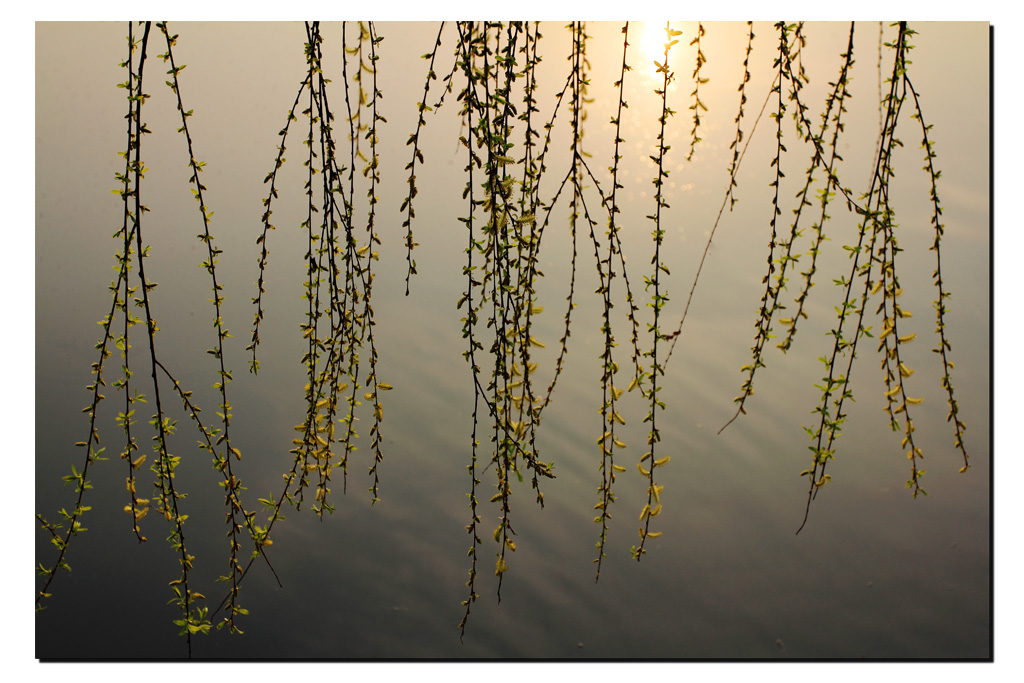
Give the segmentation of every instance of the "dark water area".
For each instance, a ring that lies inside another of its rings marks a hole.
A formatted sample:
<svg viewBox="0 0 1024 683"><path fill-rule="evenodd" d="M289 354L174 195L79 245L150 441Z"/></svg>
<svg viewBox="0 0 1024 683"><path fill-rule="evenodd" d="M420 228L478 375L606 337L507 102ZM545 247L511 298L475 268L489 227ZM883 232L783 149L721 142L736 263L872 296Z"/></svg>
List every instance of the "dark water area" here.
<svg viewBox="0 0 1024 683"><path fill-rule="evenodd" d="M648 436L639 391L624 395L621 439L627 443L600 580L595 582L601 391L601 307L591 245L581 238L568 359L539 432L538 447L557 475L542 484L546 506L538 507L528 481L513 487L514 552L496 598L494 468L485 473L476 600L463 639L457 629L467 594L472 375L462 355L464 211L455 101L429 121L415 222L418 272L406 297L403 200L411 132L437 24L384 24L380 70L386 126L381 134L380 255L373 295L379 378L395 387L385 396L380 501L371 506L369 412L343 485L337 472L332 516L292 510L274 528L269 567L257 562L242 583L243 636L219 631L192 639L194 659L444 659L983 660L992 656L991 328L988 110L953 103L988 100L988 77L950 84L959 70L988 73L987 25L921 24L912 72L937 142L946 232L941 253L956 390L972 467L962 475L935 353L929 188L915 121L905 118L894 201L900 226L902 298L918 340L908 347L918 443L925 455L924 498L904 489L911 468L888 422L876 339L859 349L848 413L830 475L798 536L807 496L808 439L829 332L841 291L830 283L850 268L842 245L855 240L856 217L837 204L804 327L787 355L771 346L743 415L724 431L749 361L769 237L772 123L762 119L738 180L738 205L722 219L664 381L660 452L673 457L662 473L662 531L639 563L630 557L646 482L635 470ZM207 188L224 287L233 443L244 455L237 467L247 504L280 491L304 405L303 199L299 127L275 207L259 376L246 372L262 207L280 129L304 72L302 24L178 24L182 88ZM37 28L36 162L35 509L48 518L74 504L73 487L60 479L81 463L87 392L101 317L108 312L121 204L112 194L123 141L124 24L39 24ZM179 574L167 527L155 514L143 521L144 545L132 535L115 415L124 398L108 385L99 428L110 459L90 469L89 512L44 610L34 615L35 657L43 659L179 659L187 655L168 583ZM187 184L187 154L161 68L155 66L144 116L154 133L146 138L147 276L153 281L158 353L213 420L215 409L212 312L198 213ZM694 162L687 164L690 51L679 57L670 205L664 251L671 329L678 321L725 190L746 27L741 24L707 24L709 116ZM183 458L178 472L196 586L213 610L226 592L217 577L229 571L222 488L179 401L167 400L180 424L170 449ZM650 256L651 168L656 103L638 53L623 194L627 258L638 298ZM877 124L877 22L860 25L843 171L855 188L868 178ZM545 387L559 351L573 249L565 206L542 251L537 360ZM622 48L618 25L596 24L590 56L595 84L587 140L603 173L610 142L611 82ZM848 24L809 26L807 98L819 108L835 72ZM768 89L774 36L768 24L759 27L746 114L750 127ZM564 77L565 30L552 24L542 111L546 114ZM786 201L797 192L807 157L794 139L787 169ZM630 362L625 303L616 308L619 363ZM132 344L140 390L147 394L147 352L141 333ZM45 531L35 529L35 565L56 558ZM326 45L339 52L341 25L329 25ZM109 360L108 383L117 376L117 355ZM140 418L139 446L152 448Z"/></svg>

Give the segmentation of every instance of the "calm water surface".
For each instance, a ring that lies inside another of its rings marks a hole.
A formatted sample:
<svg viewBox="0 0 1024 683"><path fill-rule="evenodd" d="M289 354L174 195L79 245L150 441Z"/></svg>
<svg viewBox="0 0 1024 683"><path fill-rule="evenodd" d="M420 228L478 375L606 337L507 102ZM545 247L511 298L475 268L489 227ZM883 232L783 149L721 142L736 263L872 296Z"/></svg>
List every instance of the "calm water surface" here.
<svg viewBox="0 0 1024 683"><path fill-rule="evenodd" d="M830 475L801 534L809 426L837 288L828 282L849 267L839 245L852 240L855 219L839 205L808 321L787 357L772 349L743 417L725 430L749 355L769 236L771 122L764 116L739 181L739 205L723 219L665 380L661 452L673 458L663 475L662 531L640 564L630 558L644 486L632 468L645 443L644 404L634 393L624 403L626 453L600 582L594 582L600 417L600 309L590 246L581 238L569 359L541 428L539 447L558 477L544 484L546 507L538 508L528 484L514 488L513 519L517 544L497 602L492 543L481 548L476 601L464 640L457 633L465 596L472 385L455 304L462 292L461 156L454 99L429 122L417 209L418 275L407 298L400 204L414 114L437 25L382 25L381 87L385 94L379 222L384 242L373 295L380 378L396 388L386 396L381 501L370 507L367 432L332 517L292 512L275 529L271 558L283 588L263 565L254 567L242 590L244 637L215 633L192 644L198 658L987 658L991 652L990 544L988 111L949 105L972 99L948 86L957 69L987 74L988 36L986 25L923 25L914 55L915 78L939 146L946 227L942 270L952 297L948 321L956 365L954 380L974 467L961 476L934 356L928 184L920 172L919 134L907 116L898 177L903 305L915 313L914 393L925 398L916 418L930 496L914 500L904 487L910 468L884 418L883 384L873 346L863 346L853 383L855 397ZM182 86L212 208L226 294L234 442L245 455L240 473L250 502L280 489L296 424L304 418L301 324L302 206L298 132L275 212L260 376L245 372L264 185L285 113L303 76L302 25L179 25L178 61L189 64ZM60 479L78 461L94 345L106 310L120 204L110 194L123 145L121 70L124 24L43 25L37 31L36 511L50 517L74 500ZM129 529L111 389L102 434L111 458L91 471L89 532L76 539L47 609L35 617L37 658L177 658L185 655L166 583L176 577L176 561L156 520L146 519L149 544L138 545ZM186 155L170 97L156 74L145 116L154 133L146 139L149 277L157 282L158 352L212 416L214 368L205 352L214 339L195 205L186 186ZM745 26L708 25L709 113L696 161L683 165L690 126L686 80L674 90L672 205L663 257L671 266L668 315L674 330L726 185ZM199 589L216 606L227 567L222 490L184 415L175 442ZM877 23L860 25L844 174L867 179L877 120ZM543 313L536 321L542 382L551 377L565 304L572 247L563 217L545 238ZM650 255L651 169L633 159L624 181L627 251L635 293ZM597 25L591 56L597 96L586 137L601 165L611 138L607 95L621 50L617 25ZM809 33L809 100L819 107L845 41L846 25L829 24ZM650 79L638 54L626 147L637 160L653 152L656 117ZM775 39L768 24L757 30L746 131L766 96ZM565 36L560 26L548 26L550 82L562 83ZM807 157L801 152L783 160L796 192ZM966 86L977 101L988 102L987 76ZM628 330L619 322L619 363L629 362ZM36 561L51 562L52 549L39 531ZM483 538L496 522L497 508L486 505ZM144 377L143 342L136 341L137 378ZM679 75L691 72L692 54L682 53ZM331 27L327 44L340 43L340 26ZM549 112L555 86L540 99Z"/></svg>

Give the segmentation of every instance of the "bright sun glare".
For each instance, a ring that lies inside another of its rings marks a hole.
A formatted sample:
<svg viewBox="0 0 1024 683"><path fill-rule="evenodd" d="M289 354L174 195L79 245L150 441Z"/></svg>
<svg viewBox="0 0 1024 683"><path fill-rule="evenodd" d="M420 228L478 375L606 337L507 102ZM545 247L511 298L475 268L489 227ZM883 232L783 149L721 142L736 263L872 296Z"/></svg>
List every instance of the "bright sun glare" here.
<svg viewBox="0 0 1024 683"><path fill-rule="evenodd" d="M667 22L649 21L644 23L643 31L640 42L647 65L654 69L652 62L661 64L664 60L665 45L667 41L665 27ZM680 26L671 26L674 30L679 30ZM675 40L679 40L684 36L676 36ZM670 51L670 58L673 52ZM673 47L678 47L678 43Z"/></svg>

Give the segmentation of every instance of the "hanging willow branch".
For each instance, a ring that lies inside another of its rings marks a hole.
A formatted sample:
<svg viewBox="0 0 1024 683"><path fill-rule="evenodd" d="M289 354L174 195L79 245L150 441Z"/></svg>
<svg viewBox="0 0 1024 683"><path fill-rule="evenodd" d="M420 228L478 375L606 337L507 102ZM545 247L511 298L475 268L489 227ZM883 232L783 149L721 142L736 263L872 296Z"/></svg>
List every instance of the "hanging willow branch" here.
<svg viewBox="0 0 1024 683"><path fill-rule="evenodd" d="M476 359L476 353L483 350L483 345L475 337L479 305L474 300L474 291L483 284L475 276L474 255L479 249L475 232L475 207L474 194L476 187L474 171L482 165L469 140L460 136L460 142L467 148L468 160L466 170L467 180L463 197L468 199L468 216L460 219L468 228L467 264L464 269L467 280L467 288L457 307L461 308L465 303L467 315L463 320L463 336L468 342L468 350L463 354L470 365L473 376L474 397L472 418L471 461L468 467L471 479L469 496L472 516L470 524L466 528L472 538L468 555L471 562L467 584L470 596L462 604L467 608L460 624L460 639L464 634L472 603L479 597L475 591L477 548L481 543L476 526L482 522L479 514L476 490L479 485L477 450L479 443L477 436L481 390L479 378L480 368ZM459 29L461 53L458 58L468 85L458 99L463 101L464 124L469 131L474 131L473 116L477 108L471 100L474 90L474 78L472 46L467 39L472 36L473 26L465 27L460 24Z"/></svg>
<svg viewBox="0 0 1024 683"><path fill-rule="evenodd" d="M774 188L770 223L771 231L768 253L768 272L763 279L766 291L762 296L754 345L752 362L740 369L748 374L742 386L742 394L734 399L737 404L736 414L719 430L719 434L742 413L747 398L753 394L753 378L758 369L765 366L763 359L763 348L771 336L773 315L783 306L777 302L785 283L784 271L792 257L790 250L796 231L796 222L793 227L794 235L788 240L779 240L777 232L777 221L782 212L780 206L781 181L785 176L781 168L783 155L787 150L783 143L783 132L782 125L787 106L783 101L783 82L789 79L791 86L791 99L796 99L796 94L801 86L801 78L793 78L790 65L793 57L789 34L794 28L781 21L775 25L779 35L778 55L773 65L777 71L771 92L776 95L776 111L769 115L776 121L776 152L771 164L775 171L775 176L770 186ZM782 257L775 256L777 247L786 248ZM776 267L780 270L776 276Z"/></svg>
<svg viewBox="0 0 1024 683"><path fill-rule="evenodd" d="M893 174L892 153L903 144L895 135L900 111L910 88L906 56L911 47L906 41L915 32L900 22L896 42L887 45L894 50L892 74L888 80L890 89L883 101L885 113L882 137L864 209L857 210L863 216L857 245L843 247L851 253L852 266L849 277L836 281L847 293L840 309L838 324L831 333L835 340L831 358L822 357L828 372L822 390L822 399L815 411L821 415L817 429L805 428L814 443L810 448L814 456L811 468L802 473L811 481L803 522L797 532L806 524L810 506L819 489L832 478L825 473L826 464L834 455L833 443L846 417L842 410L845 400L852 397L849 382L858 339L872 334L862 323L868 297L882 291L883 298L876 311L882 315L883 328L879 338L879 351L883 353L882 366L886 389L887 409L893 431L903 431L901 447L905 449L911 466L911 475L906 485L915 495L926 493L919 483L925 472L918 466L923 453L915 443L910 407L922 400L908 395L905 381L915 372L901 358L901 347L916 338L916 333L900 334L900 322L912 314L896 301L902 290L899 284L895 258L901 249L896 241L894 212L889 202L889 180ZM951 411L948 419L955 422L956 446L963 452L966 472L967 454L962 441L963 424L959 421L948 373L950 368L944 354L940 354L943 362L943 387L947 389ZM850 300L853 283L857 276L864 278L864 287L858 304ZM850 340L843 336L844 321L856 314L856 328ZM941 228L936 210L931 220L937 231L936 239L931 248L938 253ZM836 374L835 365L841 353L848 357L845 374ZM940 319L939 336L941 349L947 350L942 330L944 326ZM938 284L940 297L936 307L942 315L943 289ZM934 181L934 167L925 167ZM930 165L930 142L925 147ZM933 195L933 206L938 208L937 197ZM870 240L864 242L870 227Z"/></svg>
<svg viewBox="0 0 1024 683"><path fill-rule="evenodd" d="M922 147L926 152L925 157L926 165L922 168L928 172L931 187L929 192L933 210L931 222L935 230L935 236L932 246L928 248L935 252L936 266L932 276L939 296L932 304L936 311L936 332L940 344L932 351L940 355L943 373L941 383L947 394L950 411L946 420L954 424L955 433L954 446L962 452L964 464L959 471L964 474L970 466L968 453L963 442L963 433L967 426L960 420L958 404L954 397L954 389L950 374L955 364L947 358L952 348L946 337L945 315L948 311L946 301L951 295L944 287L942 278L941 239L944 233L944 226L941 221L942 210L938 194L937 184L942 172L935 168L936 154L929 136L932 126L925 123L918 95L905 69L903 70L903 79L914 100L915 114L911 117L919 121L922 133Z"/></svg>
<svg viewBox="0 0 1024 683"><path fill-rule="evenodd" d="M647 216L655 225L652 235L654 239L653 274L644 278L646 291L651 292L651 301L649 305L653 310L653 323L648 326L653 338L651 350L645 354L651 361L651 371L642 377L639 385L645 399L649 400L649 410L644 422L650 424L647 444L649 449L637 464L637 469L647 480L647 500L640 514L640 521L644 525L639 528L640 544L631 548L631 555L638 561L646 552L646 539L660 536L662 532L650 531L650 521L661 512L660 494L664 485L658 485L655 478L655 469L668 463L671 456L656 458L656 446L661 439L656 420L659 409L663 410L666 406L659 398L659 376L664 377L664 368L658 357L658 343L664 336L659 327L661 309L670 299L661 292L661 273L669 274L668 268L662 264L660 251L664 238L664 230L662 226L662 209L669 208L665 195L665 180L669 175L666 165L666 158L669 147L666 143L665 132L668 120L676 112L668 107L668 91L675 74L669 69L669 52L671 47L678 42L674 37L682 34L666 24L666 39L663 62L657 65L657 73L663 74L663 84L655 92L661 99L661 114L658 119L659 125L657 155L651 157L657 168L657 175L652 182L655 187L655 212ZM650 380L650 385L645 387L643 380ZM647 469L642 465L649 460Z"/></svg>
<svg viewBox="0 0 1024 683"><path fill-rule="evenodd" d="M413 241L412 223L415 213L413 206L413 201L417 194L416 177L416 162L424 163L423 155L419 148L419 136L426 123L424 113L433 109L426 104L431 81L436 80L436 75L434 71L434 62L442 43L441 38L444 30L445 22L441 22L433 50L422 57L429 60L429 66L428 75L424 86L423 97L419 105L418 118L415 132L411 134L406 144L413 147L412 159L404 168L410 172L408 182L409 188L408 196L404 200L398 211L406 211L406 217L401 226L407 229L406 240L408 270L407 271L405 293L408 297L411 276L417 273L416 264L412 256L413 250L418 244Z"/></svg>
<svg viewBox="0 0 1024 683"><path fill-rule="evenodd" d="M594 507L601 513L593 520L601 525L597 549L595 581L599 580L611 515L609 507L615 500L613 489L617 473L626 472L626 467L615 464L614 457L615 448L623 449L627 446L616 437L615 430L621 418L615 404L624 392L614 386L614 377L620 368L613 358L614 339L611 320L612 298L612 281L616 275L613 264L616 253L621 257L621 249L618 242L619 228L616 218L620 211L617 200L617 190L622 189L618 176L621 158L620 146L625 140L620 137L623 109L628 106L624 98L625 73L631 69L627 64L628 36L628 21L623 27L623 55L619 79L615 84L618 90L618 103L615 117L610 121L615 127L613 165L610 169L612 181L612 189L606 201L609 217L607 254L604 262L608 278L597 292L603 296L602 330L604 337L604 350L602 356L602 434L598 441L602 456L601 468L602 480L598 490L599 501Z"/></svg>
<svg viewBox="0 0 1024 683"><path fill-rule="evenodd" d="M696 45L696 64L693 74L694 88L692 95L694 102L689 108L693 113L693 127L691 131L691 139L690 148L686 160L690 161L701 138L698 135L701 119L701 111L707 112L707 108L699 96L700 86L708 83L709 79L701 76L701 70L707 61L699 43L705 32L703 24L698 21L697 31L695 36L690 43L691 46Z"/></svg>

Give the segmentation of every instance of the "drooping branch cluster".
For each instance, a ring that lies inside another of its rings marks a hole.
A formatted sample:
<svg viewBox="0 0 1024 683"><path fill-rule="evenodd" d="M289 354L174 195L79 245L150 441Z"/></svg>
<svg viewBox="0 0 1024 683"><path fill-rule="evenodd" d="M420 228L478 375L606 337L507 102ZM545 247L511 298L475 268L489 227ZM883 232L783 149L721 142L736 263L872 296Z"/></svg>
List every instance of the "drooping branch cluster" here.
<svg viewBox="0 0 1024 683"><path fill-rule="evenodd" d="M124 207L122 226L114 236L122 244L117 256L117 279L109 286L114 296L110 313L100 322L104 333L97 347L101 357L93 366L94 382L87 387L94 398L87 409L91 422L87 440L79 443L88 453L81 474L74 468L65 480L75 482L79 497L74 512L60 511L69 526L64 534L59 533L61 526L38 518L61 552L52 568L39 567L47 579L36 603L39 608L57 568L71 569L65 558L70 538L85 530L78 518L91 508L83 504L84 492L92 487L86 477L90 465L102 459L97 419L105 361L111 354L110 343L120 350L122 375L112 385L125 396L124 409L114 417L126 437L121 456L127 466L126 488L130 500L123 510L132 516L132 530L140 542L146 541L139 524L153 508L169 525L168 541L178 558L181 573L169 583L181 617L175 620L191 651L191 635L210 631L209 609L201 604L205 596L193 588L192 573L194 559L185 542L185 515L178 502L186 496L175 483L175 472L182 459L170 451L171 436L177 431L177 421L170 416L162 401L161 376L165 376L202 434L201 446L213 456L215 468L222 472L228 523L230 575L221 578L232 583L227 624L236 632L235 617L247 612L237 604L240 538L250 519L237 496L241 487L231 470L231 454L240 459L240 452L230 445L228 430L231 416L226 387L231 378L224 361L224 340L230 336L221 319L222 289L217 280L216 264L221 251L215 246L209 227L213 212L206 207L199 175L204 164L195 158L187 122L193 111L184 109L178 76L186 67L175 63L172 50L178 36L170 36L164 23L156 24L166 39L167 51L159 57L170 64L168 85L175 96L189 155L190 180L202 215L203 232L197 236L207 247L207 258L201 265L212 278L216 344L209 352L218 360L218 382L213 385L220 395L220 427L205 427L199 417L199 409L157 355L156 334L159 329L153 312L155 307L151 294L158 285L146 277L145 260L150 254L143 235L143 218L148 209L142 202L141 185L147 169L141 157L143 136L150 133L142 118L142 107L149 97L143 86L152 23L144 22L142 39L135 39L135 25L129 24L129 55L120 65L128 70L128 80L118 85L127 91L128 123L124 173L114 174L121 187L112 191L120 197ZM130 330L139 323L145 324L154 414L148 422L153 429L153 453L154 495L152 499L138 496L138 472L148 458L135 440L136 404L148 402L147 395L139 393L130 361ZM121 334L113 334L116 316L121 315ZM133 254L139 283L132 287ZM142 316L133 313L130 304L142 310Z"/></svg>
<svg viewBox="0 0 1024 683"><path fill-rule="evenodd" d="M512 498L527 477L542 507L541 479L554 477L553 463L541 458L537 436L543 413L551 403L567 357L577 293L578 249L593 250L601 306L600 416L596 578L606 555L617 475L628 470L621 464L622 402L613 315L617 291L624 292L632 353L632 382L647 406L647 448L636 464L647 490L632 556L639 560L662 531L651 528L662 507L656 470L670 461L660 448L665 370L726 203L734 205L738 170L757 123L746 137L742 128L754 33L750 23L727 189L677 330L664 333L669 268L664 253L669 195L671 48L683 33L667 26L663 60L657 61L658 133L649 158L655 167L651 270L644 275L650 345L641 342L641 318L626 269L621 230L632 221L619 207L630 24L624 24L609 174L597 176L588 163L595 148L584 143L592 74L585 23L571 22L567 77L546 111L538 90L541 36L538 22L456 22L452 63L433 107L428 103L447 23L437 33L412 135L406 194L400 207L406 250L406 295L415 271L413 228L417 170L425 165L420 135L449 92L458 96L464 166L465 288L459 301L473 396L469 465L469 591L459 631L464 634L475 592L486 495L493 510L497 599L516 546ZM151 508L164 518L181 569L172 582L182 635L205 633L213 626L191 574L195 558L187 550L175 471L182 459L170 452L176 422L161 404L161 379L166 380L201 433L200 449L210 454L224 490L229 556L222 625L237 633L239 586L254 561L267 558L271 530L286 502L300 509L309 494L314 513L333 512L331 481L339 467L347 488L348 464L356 450L356 422L370 413L372 502L379 500L384 382L378 380L372 293L381 236L378 214L380 124L378 72L381 38L372 22L343 25L341 40L343 117L332 106L320 22L305 24L305 72L282 130L264 204L249 366L257 373L272 216L289 133L304 119L305 252L303 262L305 408L281 494L259 499L268 517L262 524L242 504L239 449L231 445L228 365L219 260L200 173L178 78L186 66L176 64L166 23L156 24L167 41L168 85L175 96L188 153L189 182L200 210L206 269L211 281L218 426L203 425L200 408L157 356L152 282L146 280L141 198L144 89L142 85L150 28L148 21L140 40L129 27L126 89L129 103L124 172L116 175L124 208L110 312L104 319L92 381L85 463L64 479L76 485L76 504L58 524L36 516L60 553L53 565L38 567L46 580L36 599L40 607L58 568L68 569L67 544L81 532L90 465L102 459L97 418L106 359L119 350L122 374L112 383L125 397L115 422L124 434L127 500L133 533L144 542L140 524ZM907 487L921 494L921 457L910 412L922 400L910 394L906 345L916 338L900 299L898 225L891 195L899 116L909 96L920 124L931 191L938 347L956 445L970 466L952 383L940 244L943 233L933 141L907 70L910 28L899 23L875 161L868 189L859 199L836 176L853 53L853 29L815 130L804 95L803 25L780 22L771 93L776 135L769 247L752 356L732 420L743 414L775 322L788 328L780 349L790 351L817 269L830 207L838 192L859 218L848 273L835 281L844 295L831 334L815 428L805 428L812 441L807 507L830 477L825 471L843 424L858 340L873 336L865 320L869 298L880 296L878 345L890 426L900 433L911 469ZM542 313L540 252L543 236L563 227L571 244L564 322L549 379L542 384L535 320ZM788 117L810 159L787 232L784 224L783 163L788 160L784 127ZM138 494L139 470L151 454L140 452L135 412L153 400L153 498ZM700 23L689 45L696 46L689 154L700 141L705 26ZM801 257L796 246L811 219L809 259L792 317L780 317L789 274ZM139 394L130 331L144 323L153 389ZM556 127L569 134L566 168L552 162ZM244 543L252 543L252 556L243 568L240 554Z"/></svg>
<svg viewBox="0 0 1024 683"><path fill-rule="evenodd" d="M598 576L606 542L615 475L625 469L613 461L613 449L626 447L615 435L615 425L625 422L615 403L625 391L614 383L619 367L612 354L616 343L612 328L612 280L621 279L625 288L634 354L634 386L645 377L641 367L637 312L620 245L617 195L621 137L616 135L610 195L602 191L602 183L589 166L583 140L590 66L586 57L587 34L583 23L570 23L569 73L541 133L535 119L539 32L528 24L459 23L457 59L466 86L461 91L466 168L467 215L459 219L468 227L466 289L457 305L467 311L462 323L474 388L469 525L471 563L463 630L474 600L481 518L478 426L482 406L490 419L491 453L486 469L494 468L496 481L491 503L497 504L499 521L492 535L498 544L496 567L499 600L502 577L508 568L507 553L515 549L512 509L513 481L528 473L541 505L540 478L553 476L551 464L541 460L535 436L545 407L550 404L567 352L575 300L579 239L592 244L602 304L602 423L599 500ZM567 232L573 249L568 261L569 280L563 328L551 378L545 391L538 391L532 349L545 347L532 332L534 317L544 311L535 298L542 273L537 266L542 239L558 216L557 207L563 196L568 209ZM559 112L568 112L569 164L556 187L542 193ZM628 25L623 32L623 61L619 81L619 116L612 120L618 132L625 104L622 87L627 69ZM603 242L598 231L598 205L609 225ZM656 292L653 296L660 309L666 299ZM488 373L483 367L483 354L492 362ZM513 149L521 141L522 153Z"/></svg>
<svg viewBox="0 0 1024 683"><path fill-rule="evenodd" d="M286 485L278 499L265 500L270 513L266 531L280 516L281 503L286 500L300 509L308 486L315 486L313 509L318 514L332 511L330 483L334 467L340 467L346 480L349 456L356 450L356 411L365 399L372 407L373 483L370 490L374 501L378 498L378 465L382 459L380 425L384 412L378 393L391 387L376 378L377 354L373 337L372 264L379 257L375 249L379 242L375 227L376 186L379 181L377 124L383 121L376 108L380 96L375 77L378 42L372 26L359 26L359 45L349 49L343 32L343 68L348 150L347 158L339 158L337 135L323 67L322 36L318 22L307 23L307 73L300 86L296 102L305 100L306 108L301 112L309 121L305 138L307 215L301 226L307 234L305 294L307 318L301 329L308 346L302 360L307 372L306 398L307 412L304 421L295 428L302 436L295 439L293 468L286 476ZM367 220L364 227L357 226L355 189L358 179L356 166L361 160L364 164L361 174L367 184ZM284 161L280 154L274 170L264 180L272 185L264 221L269 218L271 202L276 196L276 171ZM368 348L370 371L362 377L361 352ZM370 158L366 158L359 148L359 140L369 140ZM363 77L371 74L371 94L363 90ZM263 315L259 308L254 331L254 345ZM355 75L349 77L349 58L356 60ZM350 92L349 81L358 83L358 96ZM287 125L281 132L281 154L288 131ZM266 246L266 229L257 241ZM288 122L295 120L295 105L289 113ZM260 258L261 279L266 259ZM360 393L361 385L370 391Z"/></svg>
<svg viewBox="0 0 1024 683"><path fill-rule="evenodd" d="M837 307L831 354L819 357L825 368L821 400L813 412L819 416L817 428L804 428L812 440L812 465L802 473L811 482L802 527L807 521L810 505L820 488L832 479L824 470L835 453L834 443L846 418L844 403L853 396L849 384L858 341L872 333L865 323L866 304L871 297L881 293L882 299L875 311L882 321L879 339L887 411L892 429L903 433L902 445L912 466L907 486L916 495L925 491L920 487L922 450L915 443L915 427L909 409L923 400L909 395L905 381L914 373L902 355L902 347L916 339L916 332L901 333L901 321L912 314L896 300L902 292L896 262L900 250L894 209L889 197L894 153L902 144L895 132L907 93L914 94L917 120L923 118L907 72L908 37L915 33L903 23L898 24L898 38L890 45L894 55L889 91L882 100L883 123L868 191L858 200L836 175L839 141L844 129L842 118L849 95L849 71L853 64L853 24L837 79L830 86L817 134L813 130L800 89L807 80L800 55L805 42L801 24L776 23L779 44L774 85L777 152L771 163L776 170L768 266L751 363L741 368L746 375L736 413L723 429L745 411L746 399L753 394L753 376L764 363L763 347L771 336L771 323L776 313L786 307L779 300L787 282L786 271L801 258L792 249L804 232L799 223L806 207L814 206L810 199L816 170L825 172L825 187L817 190L819 210L809 251L810 260L793 316L778 319L788 328L785 339L776 345L785 352L791 348L799 321L807 316L805 305L816 272L830 202L838 191L860 218L855 245L843 245L851 260L850 275L834 280L844 291L843 302ZM788 237L778 237L776 220L781 214L779 189L782 178L782 122L787 106L782 99L782 83L789 81L789 101L795 105L793 118L796 135L811 148L811 158L802 189L796 194L797 204ZM963 453L965 472L969 461L962 437L964 428L953 393L944 320L946 293L942 284L939 248L942 233L941 214L935 183L937 177L928 129L921 120L928 174L932 181L933 218L937 236L931 248L938 254L934 280L940 295L935 303L938 317L939 352L943 366L942 386L947 390L950 416L956 431L955 445ZM862 292L856 296L854 285L862 280ZM734 183L735 155L730 184Z"/></svg>
<svg viewBox="0 0 1024 683"><path fill-rule="evenodd" d="M522 181L515 176L511 132L519 115L512 100L513 84L521 78L530 84L536 64L537 29L526 24L469 23L458 24L459 44L456 63L466 83L459 96L466 135L459 140L467 150L466 183L467 215L460 219L468 229L466 288L456 307L466 309L462 330L469 346L463 355L470 364L474 394L470 502L472 518L467 530L471 536L469 596L464 603L466 610L460 629L464 629L475 593L479 514L477 490L481 483L477 457L479 406L482 401L491 420L491 454L488 467L494 466L497 489L490 501L500 503L499 522L492 535L499 545L495 572L500 581L507 568L506 553L515 550L511 517L512 477L522 480L524 467L530 474L539 504L544 502L538 478L552 476L550 465L538 457L535 439L541 404L533 388L533 374L538 365L530 360L531 347L543 346L532 334L532 315L542 310L534 305L534 281L539 275L536 258L540 237L536 224L538 170L533 158L532 88L527 86L524 115L527 131ZM493 360L487 380L481 365L483 352ZM485 348L479 324L484 321L491 343ZM516 55L524 53L525 70L517 70Z"/></svg>

